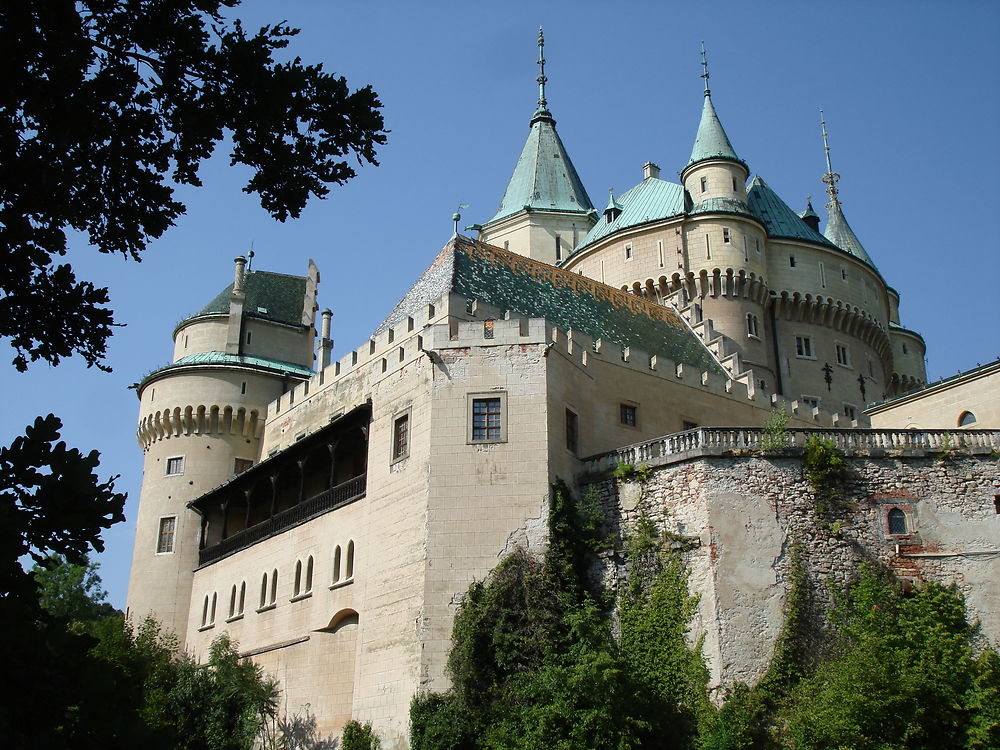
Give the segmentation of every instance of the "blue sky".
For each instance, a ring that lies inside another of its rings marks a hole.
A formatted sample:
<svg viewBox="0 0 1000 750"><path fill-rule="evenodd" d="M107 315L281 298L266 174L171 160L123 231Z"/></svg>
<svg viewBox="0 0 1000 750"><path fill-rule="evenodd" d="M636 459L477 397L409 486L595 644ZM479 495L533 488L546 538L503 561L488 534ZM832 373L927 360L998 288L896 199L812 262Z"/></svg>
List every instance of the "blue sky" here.
<svg viewBox="0 0 1000 750"><path fill-rule="evenodd" d="M134 438L138 402L127 386L170 359L172 329L179 320L200 308L231 280L233 257L254 247L256 268L302 275L311 256L321 268L320 304L334 310L335 357L361 344L450 236L454 207L467 202L463 225L487 221L495 212L525 137L537 95L535 38L539 24L545 25L549 105L570 155L595 204L602 208L609 186L621 193L641 180L643 162L654 161L672 181L687 161L701 111L700 40L708 47L714 105L739 155L798 211L809 193L822 216L824 166L818 110L824 107L845 215L886 279L902 295L901 320L928 340L928 376L934 380L1000 357L997 215L1000 198L1000 2L596 3L334 3L318 2L250 2L235 11L250 27L284 20L303 29L289 51L380 92L390 135L378 167L362 167L358 178L308 207L301 219L279 225L241 190L247 174L229 167L223 148L201 171L206 187L178 192L189 212L135 264L74 243L69 257L80 275L109 287L119 323L108 354L109 375L70 359L57 368L36 365L26 374L0 369L7 400L0 439L5 444L37 415L54 411L65 421L64 437L70 445L102 451L102 475L119 474L118 488L129 492L128 521L107 532L101 572L115 606L124 607L143 458Z"/></svg>

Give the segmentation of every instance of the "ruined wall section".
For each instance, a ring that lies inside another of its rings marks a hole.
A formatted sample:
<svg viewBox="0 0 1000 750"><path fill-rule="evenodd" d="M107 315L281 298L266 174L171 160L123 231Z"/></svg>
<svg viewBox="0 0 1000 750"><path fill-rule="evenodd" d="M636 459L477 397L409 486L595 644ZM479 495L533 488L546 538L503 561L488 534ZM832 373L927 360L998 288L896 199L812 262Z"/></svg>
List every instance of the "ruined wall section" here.
<svg viewBox="0 0 1000 750"><path fill-rule="evenodd" d="M705 456L658 463L646 485L603 479L596 483L609 515L627 534L643 509L662 531L691 540L691 549L683 554L690 571L689 587L700 599L690 635L693 643L703 634L713 689L727 688L736 681L755 682L766 669L783 622L793 543L798 541L813 590L813 618L816 623L832 602L832 587L850 581L865 560L889 566L907 586L924 580L957 585L965 596L970 618L981 622L981 637L995 643L1000 639L1000 462L992 454L937 456L910 450L909 455L850 456L851 476L845 486L848 509L828 520L819 520L814 494L803 474L801 455L769 457L746 455ZM889 515L895 508L905 515L906 533L890 533ZM613 586L625 569L609 557L604 568L608 580Z"/></svg>

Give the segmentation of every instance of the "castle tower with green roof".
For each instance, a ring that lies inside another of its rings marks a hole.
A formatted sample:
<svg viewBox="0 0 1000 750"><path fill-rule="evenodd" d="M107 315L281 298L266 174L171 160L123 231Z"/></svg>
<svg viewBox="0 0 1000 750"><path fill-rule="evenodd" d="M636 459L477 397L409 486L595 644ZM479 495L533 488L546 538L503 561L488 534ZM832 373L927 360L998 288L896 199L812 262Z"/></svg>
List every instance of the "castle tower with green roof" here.
<svg viewBox="0 0 1000 750"><path fill-rule="evenodd" d="M554 264L569 256L597 220L597 213L556 130L556 122L549 110L545 95L544 38L539 29L539 101L529 125L530 131L496 214L481 228L480 239L486 242L537 260Z"/></svg>
<svg viewBox="0 0 1000 750"><path fill-rule="evenodd" d="M223 616L223 601L206 601L206 612L190 612L192 572L198 565L198 550L207 530L186 504L261 460L261 443L268 404L313 374L313 350L318 270L311 260L306 277L246 270L246 258L236 258L235 280L195 314L181 321L175 328L173 361L148 373L134 386L141 405L137 438L145 457L127 604L128 614L136 623L152 612L183 641L192 618ZM234 533L247 523L246 515L233 507L227 515L228 533Z"/></svg>

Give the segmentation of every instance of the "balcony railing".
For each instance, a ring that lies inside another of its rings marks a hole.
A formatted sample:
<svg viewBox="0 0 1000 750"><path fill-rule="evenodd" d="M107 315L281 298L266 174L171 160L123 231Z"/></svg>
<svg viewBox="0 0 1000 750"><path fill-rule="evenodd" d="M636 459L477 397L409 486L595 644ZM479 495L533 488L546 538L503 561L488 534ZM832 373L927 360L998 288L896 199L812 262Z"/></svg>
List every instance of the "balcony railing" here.
<svg viewBox="0 0 1000 750"><path fill-rule="evenodd" d="M949 450L983 452L1000 450L1000 431L986 430L913 430L790 428L785 432L787 448L802 448L813 435L833 441L837 448L846 452L863 451L908 451L940 452ZM742 450L761 450L764 428L734 427L716 427L712 428L697 428L664 436L584 459L585 470L596 473L614 469L619 462L636 465L666 459L672 456L681 457L692 452L713 454Z"/></svg>
<svg viewBox="0 0 1000 750"><path fill-rule="evenodd" d="M327 490L292 507L278 513L266 520L248 528L234 533L217 543L199 551L199 564L203 565L227 556L313 518L356 501L366 495L366 473Z"/></svg>

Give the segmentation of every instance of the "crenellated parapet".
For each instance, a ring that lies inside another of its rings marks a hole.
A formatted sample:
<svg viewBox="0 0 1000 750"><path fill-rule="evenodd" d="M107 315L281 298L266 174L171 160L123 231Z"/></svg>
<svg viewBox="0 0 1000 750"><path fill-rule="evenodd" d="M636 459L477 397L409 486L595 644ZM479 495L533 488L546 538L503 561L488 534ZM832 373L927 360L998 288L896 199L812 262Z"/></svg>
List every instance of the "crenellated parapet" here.
<svg viewBox="0 0 1000 750"><path fill-rule="evenodd" d="M154 442L174 438L203 435L234 436L259 440L263 431L263 415L259 409L229 404L200 404L170 407L150 413L140 419L137 431L137 439L141 448L147 452Z"/></svg>

